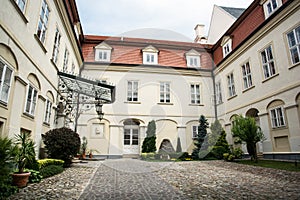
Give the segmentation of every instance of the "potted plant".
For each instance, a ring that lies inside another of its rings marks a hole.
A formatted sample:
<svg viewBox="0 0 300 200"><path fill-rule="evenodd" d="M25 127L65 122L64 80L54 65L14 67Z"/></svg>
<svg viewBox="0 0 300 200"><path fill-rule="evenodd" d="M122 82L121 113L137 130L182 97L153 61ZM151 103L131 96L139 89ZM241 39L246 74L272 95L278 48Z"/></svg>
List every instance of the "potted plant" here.
<svg viewBox="0 0 300 200"><path fill-rule="evenodd" d="M95 149L90 149L89 152L89 158L93 158L93 152L95 152L99 153L99 151Z"/></svg>
<svg viewBox="0 0 300 200"><path fill-rule="evenodd" d="M13 185L15 185L19 187L24 187L27 185L28 179L30 175L30 172L25 172L24 170L27 163L32 161L36 158L35 157L34 143L30 137L30 133L28 132L21 132L20 134L16 135L16 146L17 150L15 158L15 161L17 165L17 170L16 172L12 174L13 181Z"/></svg>

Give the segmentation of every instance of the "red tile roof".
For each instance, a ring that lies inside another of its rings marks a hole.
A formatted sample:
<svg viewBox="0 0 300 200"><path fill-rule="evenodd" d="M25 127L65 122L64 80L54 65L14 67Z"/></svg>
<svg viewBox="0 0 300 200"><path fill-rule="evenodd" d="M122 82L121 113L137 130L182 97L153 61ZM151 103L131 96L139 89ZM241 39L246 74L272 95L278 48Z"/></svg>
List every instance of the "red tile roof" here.
<svg viewBox="0 0 300 200"><path fill-rule="evenodd" d="M197 43L179 42L175 41L157 40L137 38L119 37L98 36L92 35L86 35L82 44L82 49L85 62L95 62L94 47L101 43L101 42L105 42L113 48L111 58L111 63L131 64L143 65L142 54L142 49L150 45L153 46L159 50L158 59L158 66L169 66L174 67L187 68L185 56L185 53L192 49L194 49L201 54L201 69L211 69L211 56L209 52L212 45L202 45Z"/></svg>

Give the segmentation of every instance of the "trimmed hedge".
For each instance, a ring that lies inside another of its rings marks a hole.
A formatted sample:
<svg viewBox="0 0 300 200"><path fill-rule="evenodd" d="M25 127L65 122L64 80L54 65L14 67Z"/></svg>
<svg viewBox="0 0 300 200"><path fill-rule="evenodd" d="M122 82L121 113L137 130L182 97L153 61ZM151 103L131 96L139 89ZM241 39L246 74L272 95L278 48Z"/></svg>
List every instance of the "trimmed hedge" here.
<svg viewBox="0 0 300 200"><path fill-rule="evenodd" d="M42 160L38 160L39 169L41 170L42 169L50 165L54 165L63 166L64 162L63 160L57 159L40 159Z"/></svg>
<svg viewBox="0 0 300 200"><path fill-rule="evenodd" d="M43 178L47 178L48 177L53 176L60 173L64 171L64 169L62 165L49 165L45 167L40 170L40 172L43 177Z"/></svg>

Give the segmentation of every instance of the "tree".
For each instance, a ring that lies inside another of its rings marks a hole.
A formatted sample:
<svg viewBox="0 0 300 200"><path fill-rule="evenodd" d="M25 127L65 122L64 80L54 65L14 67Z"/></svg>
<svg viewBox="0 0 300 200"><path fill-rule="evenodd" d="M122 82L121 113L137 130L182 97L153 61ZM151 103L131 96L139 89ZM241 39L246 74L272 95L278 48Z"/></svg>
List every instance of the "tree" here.
<svg viewBox="0 0 300 200"><path fill-rule="evenodd" d="M201 115L199 119L199 123L197 136L194 139L195 148L193 150L192 155L193 159L199 159L199 156L200 150L207 134L207 129L209 126L209 125L205 116Z"/></svg>
<svg viewBox="0 0 300 200"><path fill-rule="evenodd" d="M256 124L255 119L252 117L244 117L240 115L240 116L235 117L234 122L233 120L233 125L232 129L233 137L237 137L241 139L241 141L245 142L247 147L247 150L250 156L252 161L253 159L256 163L257 161L257 153L256 146L257 142L262 141L264 138L263 132L262 132L260 127Z"/></svg>
<svg viewBox="0 0 300 200"><path fill-rule="evenodd" d="M156 129L156 125L154 120L153 120L148 123L147 132L146 130L147 137L144 139L142 147L142 153L145 153L156 152L156 134L155 136Z"/></svg>
<svg viewBox="0 0 300 200"><path fill-rule="evenodd" d="M225 153L230 153L230 150L229 145L226 139L226 133L217 119L211 126L210 128L211 130L211 134L209 134L209 138L208 140L209 146L209 150L210 150L212 155L217 158L222 160L224 152Z"/></svg>
<svg viewBox="0 0 300 200"><path fill-rule="evenodd" d="M177 140L176 152L178 153L182 152L181 141L179 136Z"/></svg>
<svg viewBox="0 0 300 200"><path fill-rule="evenodd" d="M58 159L64 160L64 167L68 167L71 165L72 159L79 152L80 148L80 139L79 134L68 128L64 127L62 128L54 129L49 131L44 135L42 135L44 143L45 143L45 148L47 149L48 157Z"/></svg>

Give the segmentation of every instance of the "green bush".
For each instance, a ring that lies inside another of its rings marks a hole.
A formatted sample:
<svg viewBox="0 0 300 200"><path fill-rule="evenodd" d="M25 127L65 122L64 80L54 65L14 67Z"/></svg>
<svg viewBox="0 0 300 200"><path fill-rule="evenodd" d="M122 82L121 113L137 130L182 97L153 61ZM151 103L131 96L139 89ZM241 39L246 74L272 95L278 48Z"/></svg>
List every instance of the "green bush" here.
<svg viewBox="0 0 300 200"><path fill-rule="evenodd" d="M15 165L14 164L14 158L16 155L17 151L17 147L13 144L12 140L5 137L4 138L0 137L0 199L4 199L12 194L16 193L18 190L18 188L14 186L11 186L11 178L10 174L14 169Z"/></svg>
<svg viewBox="0 0 300 200"><path fill-rule="evenodd" d="M211 153L213 156L214 157L218 159L222 159L223 158L223 154L227 152L229 152L222 146L214 146L211 152Z"/></svg>
<svg viewBox="0 0 300 200"><path fill-rule="evenodd" d="M178 160L180 160L184 161L188 159L189 161L191 158L191 156L187 153L189 152L185 152L181 153L181 154L178 158Z"/></svg>
<svg viewBox="0 0 300 200"><path fill-rule="evenodd" d="M40 170L40 172L43 177L43 178L47 178L48 177L53 176L62 172L63 172L64 168L62 166L56 165L49 165L45 167Z"/></svg>
<svg viewBox="0 0 300 200"><path fill-rule="evenodd" d="M27 172L31 172L29 179L29 183L39 183L42 179L43 178L40 172L36 170L28 169L24 170Z"/></svg>
<svg viewBox="0 0 300 200"><path fill-rule="evenodd" d="M233 156L237 159L241 159L243 155L243 152L241 148L235 148L233 151Z"/></svg>
<svg viewBox="0 0 300 200"><path fill-rule="evenodd" d="M46 167L47 166L52 165L56 165L63 166L64 162L63 160L57 159L40 159L42 160L38 160L38 162L39 170Z"/></svg>
<svg viewBox="0 0 300 200"><path fill-rule="evenodd" d="M234 155L233 155L229 153L225 153L223 154L223 158L225 161L229 161L229 162L234 160Z"/></svg>
<svg viewBox="0 0 300 200"><path fill-rule="evenodd" d="M154 160L155 158L155 153L142 153L141 156L142 160Z"/></svg>
<svg viewBox="0 0 300 200"><path fill-rule="evenodd" d="M64 127L62 128L54 129L49 131L44 135L43 136L43 140L45 144L45 148L47 149L47 153L50 159L51 158L64 160L64 167L68 167L71 165L73 157L76 156L80 149L80 139L79 134L68 128Z"/></svg>

